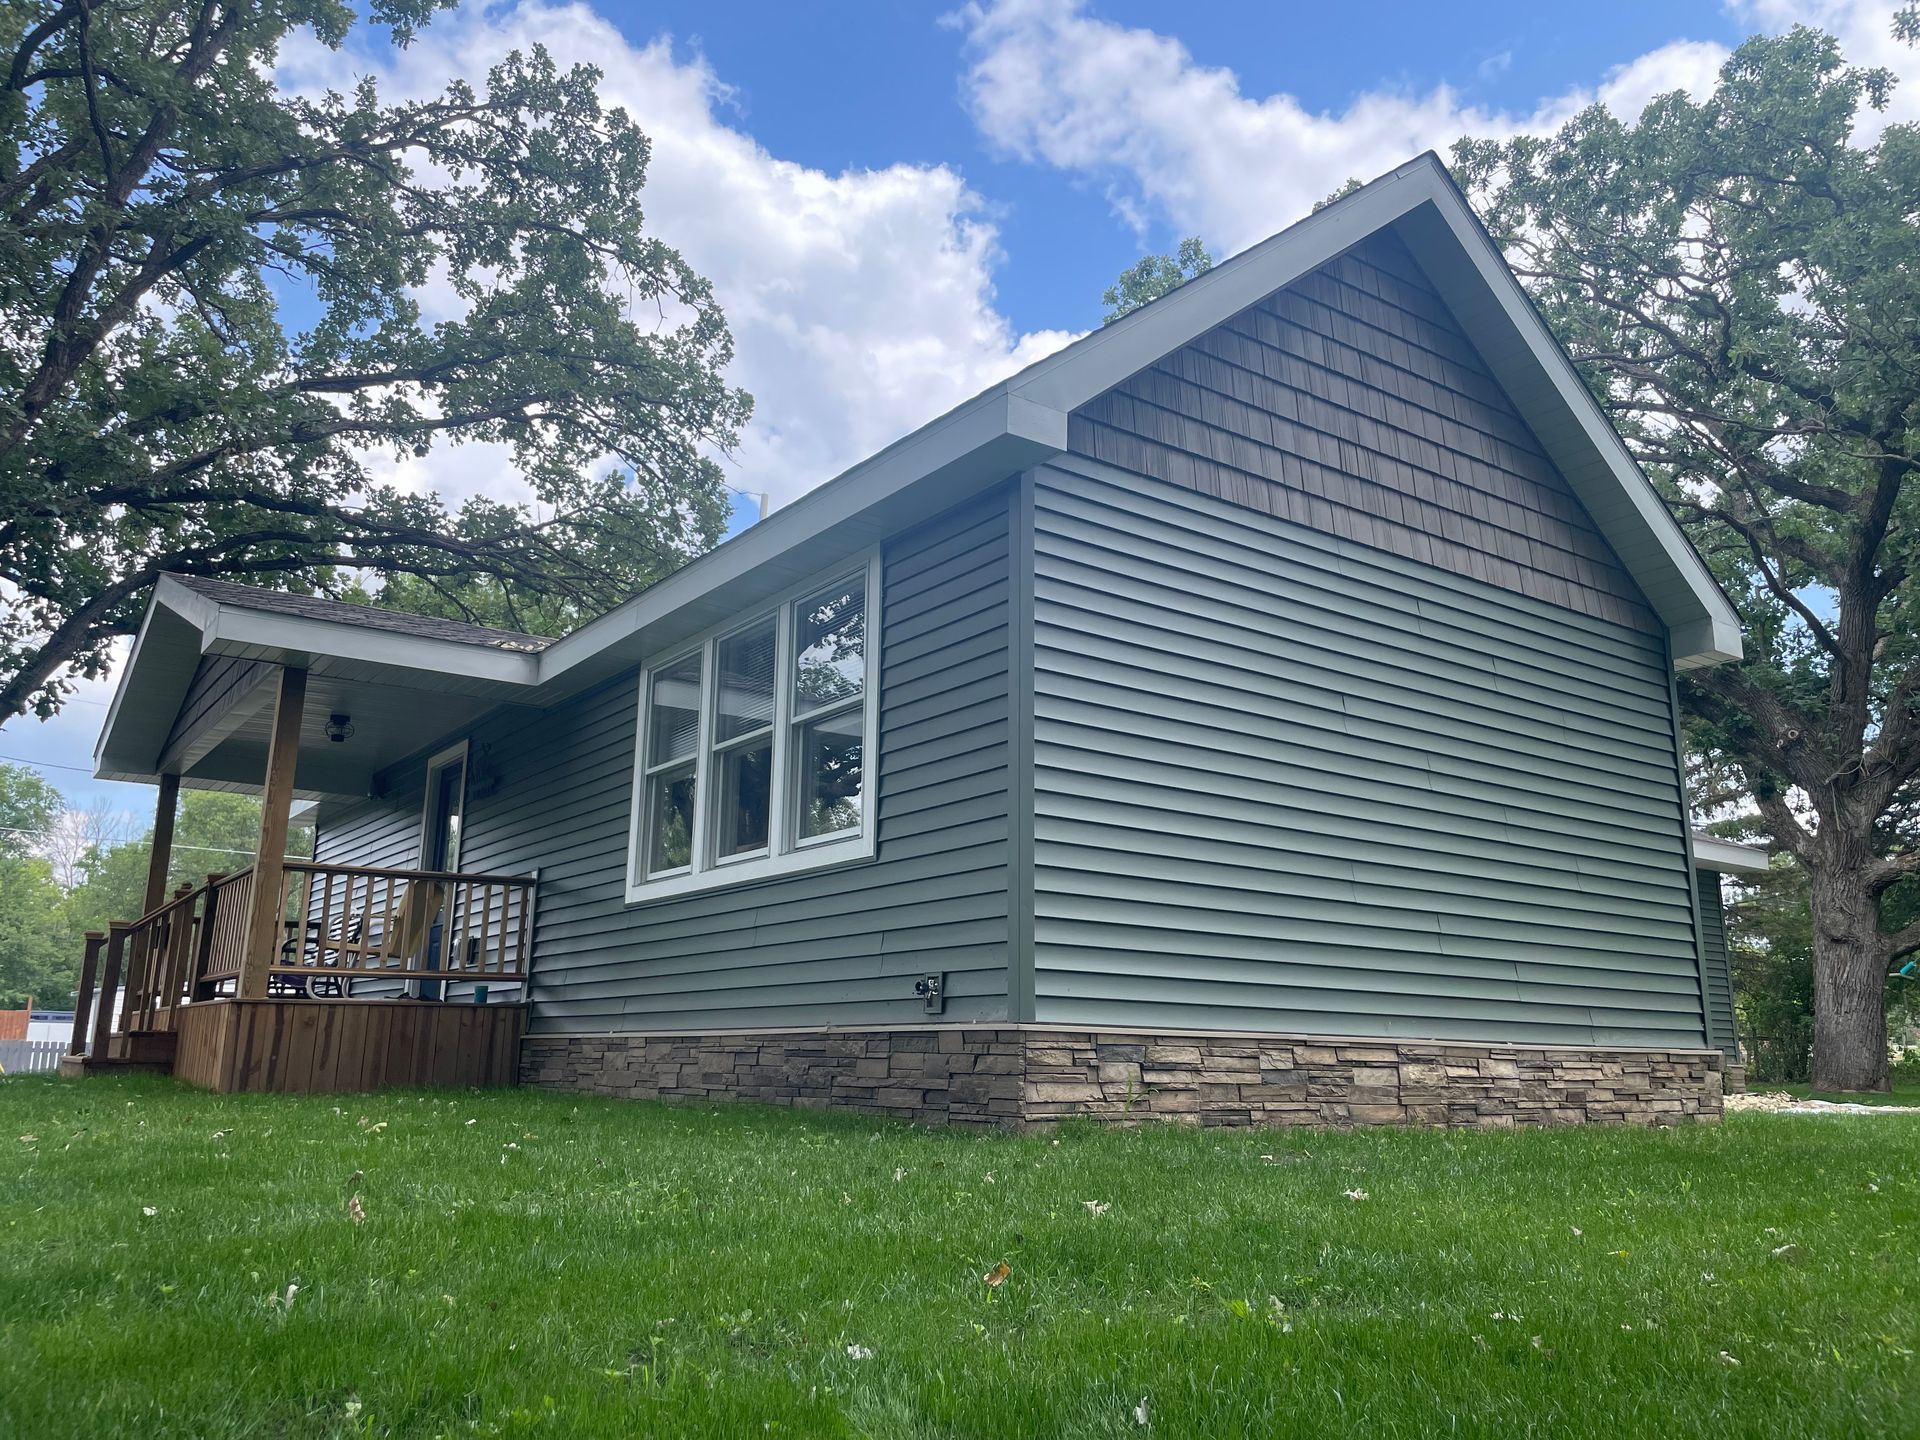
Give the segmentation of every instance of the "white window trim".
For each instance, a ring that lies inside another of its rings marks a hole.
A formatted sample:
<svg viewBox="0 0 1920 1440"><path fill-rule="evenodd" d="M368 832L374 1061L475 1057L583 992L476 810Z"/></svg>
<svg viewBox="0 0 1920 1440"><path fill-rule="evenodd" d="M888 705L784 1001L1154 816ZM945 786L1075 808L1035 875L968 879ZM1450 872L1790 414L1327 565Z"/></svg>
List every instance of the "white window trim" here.
<svg viewBox="0 0 1920 1440"><path fill-rule="evenodd" d="M754 608L648 660L638 676L638 705L626 879L626 903L638 904L870 860L875 854L878 793L881 604L881 566L878 548L817 573L802 584L788 588L777 602ZM865 570L866 636L861 706L868 764L859 828L838 835L798 840L785 849L799 779L793 761L795 727L791 691L795 606L816 591ZM776 759L769 800L769 853L715 860L710 815L717 800L712 738L717 642L766 619L777 614L775 710L772 737ZM701 701L695 757L696 795L691 868L648 880L644 875L649 689L653 673L696 653L702 654Z"/></svg>
<svg viewBox="0 0 1920 1440"><path fill-rule="evenodd" d="M417 855L416 868L424 871L428 868L427 858L432 840L431 832L435 789L434 783L437 772L457 763L462 767L459 802L461 822L461 842L464 850L468 778L467 766L469 741L463 740L431 756L427 762Z"/></svg>

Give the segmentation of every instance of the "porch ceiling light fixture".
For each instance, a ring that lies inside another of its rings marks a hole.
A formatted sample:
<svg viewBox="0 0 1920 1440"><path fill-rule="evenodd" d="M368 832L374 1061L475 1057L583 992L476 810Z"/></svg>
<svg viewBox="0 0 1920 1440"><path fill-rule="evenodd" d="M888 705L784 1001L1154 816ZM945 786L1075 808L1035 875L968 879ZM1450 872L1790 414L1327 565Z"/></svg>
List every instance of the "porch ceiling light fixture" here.
<svg viewBox="0 0 1920 1440"><path fill-rule="evenodd" d="M341 744L354 734L354 728L349 715L342 713L333 713L328 718L324 732L329 741Z"/></svg>

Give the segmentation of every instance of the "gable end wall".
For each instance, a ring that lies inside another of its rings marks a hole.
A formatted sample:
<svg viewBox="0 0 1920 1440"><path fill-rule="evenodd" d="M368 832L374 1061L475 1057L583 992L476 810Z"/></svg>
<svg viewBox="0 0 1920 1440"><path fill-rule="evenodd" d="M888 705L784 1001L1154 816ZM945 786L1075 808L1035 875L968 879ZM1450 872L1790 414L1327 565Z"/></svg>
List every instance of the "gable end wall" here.
<svg viewBox="0 0 1920 1440"><path fill-rule="evenodd" d="M1645 630L1658 625L1636 586L1399 238L1383 231L1080 408L1069 417L1070 451L1590 616Z"/></svg>

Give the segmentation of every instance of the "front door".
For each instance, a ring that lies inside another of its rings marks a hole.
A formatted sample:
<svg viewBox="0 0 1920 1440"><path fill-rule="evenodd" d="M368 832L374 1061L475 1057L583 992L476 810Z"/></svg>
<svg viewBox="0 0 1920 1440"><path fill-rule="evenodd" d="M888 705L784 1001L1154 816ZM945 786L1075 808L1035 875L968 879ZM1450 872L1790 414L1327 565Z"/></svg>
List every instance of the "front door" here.
<svg viewBox="0 0 1920 1440"><path fill-rule="evenodd" d="M421 868L433 872L453 872L459 869L464 803L466 756L464 745L437 757L428 765ZM440 970L446 910L443 904L435 913L428 932L424 964L426 970ZM413 988L421 999L440 999L443 987L438 981L419 981Z"/></svg>

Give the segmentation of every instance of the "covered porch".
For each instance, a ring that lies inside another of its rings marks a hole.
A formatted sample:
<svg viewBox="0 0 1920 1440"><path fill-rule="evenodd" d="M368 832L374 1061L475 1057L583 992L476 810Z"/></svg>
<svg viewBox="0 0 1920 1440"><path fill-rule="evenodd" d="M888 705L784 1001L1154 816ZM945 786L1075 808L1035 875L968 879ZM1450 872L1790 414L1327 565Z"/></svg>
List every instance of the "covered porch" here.
<svg viewBox="0 0 1920 1440"><path fill-rule="evenodd" d="M288 856L290 817L299 803L351 803L376 793L383 772L511 698L542 640L214 582L163 578L119 688L95 757L101 777L153 782L158 797L143 912L87 936L67 1069L78 1072L130 1067L162 1070L217 1091L359 1091L394 1085L495 1085L515 1083L530 972L537 877L463 868L460 852L469 780L466 750L453 746L429 767L417 851L400 864L344 864ZM251 861L168 888L181 787L252 791L263 800Z"/></svg>

